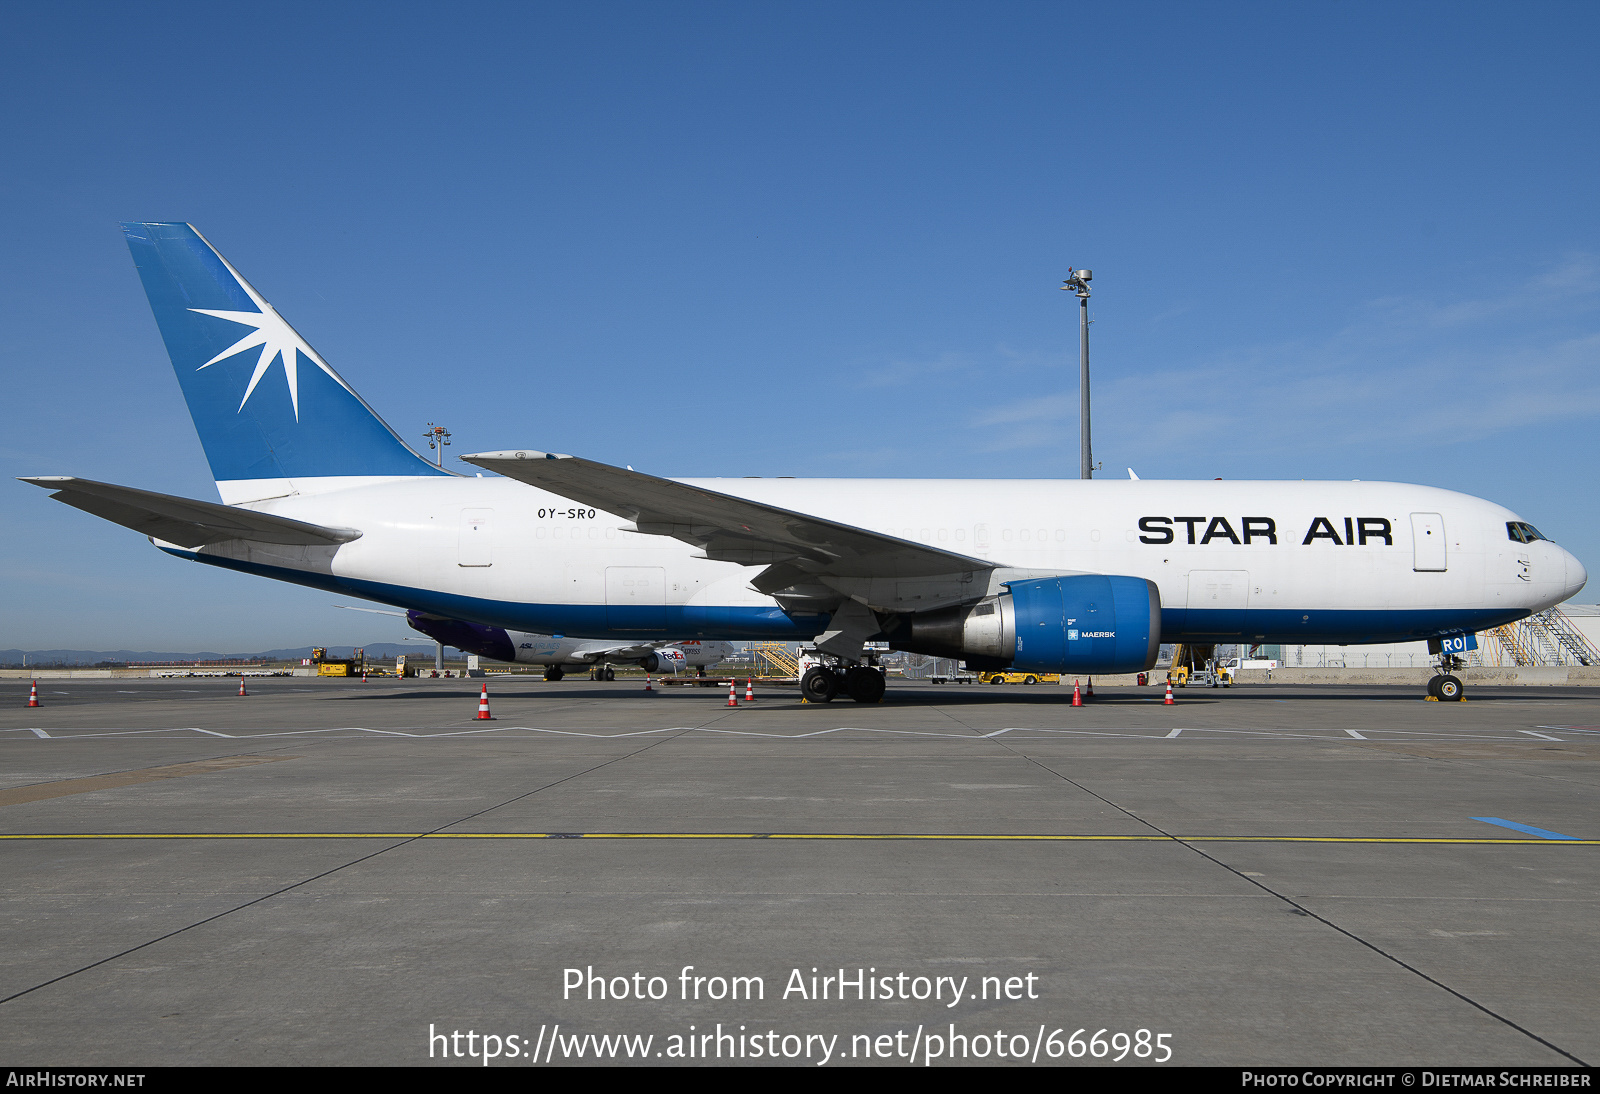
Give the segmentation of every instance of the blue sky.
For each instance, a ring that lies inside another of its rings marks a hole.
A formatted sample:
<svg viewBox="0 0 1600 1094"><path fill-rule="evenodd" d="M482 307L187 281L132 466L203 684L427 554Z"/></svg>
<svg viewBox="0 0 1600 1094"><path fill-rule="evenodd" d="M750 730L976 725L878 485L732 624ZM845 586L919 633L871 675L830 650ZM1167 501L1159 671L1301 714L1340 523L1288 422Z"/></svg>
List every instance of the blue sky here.
<svg viewBox="0 0 1600 1094"><path fill-rule="evenodd" d="M1075 302L1056 288L1073 264L1094 268L1095 449L1108 474L1171 477L1393 479L1447 486L1508 504L1600 572L1594 469L1600 451L1600 242L1596 233L1598 8L1583 4L1338 4L276 4L260 12L211 4L7 4L0 11L9 62L0 76L1 193L13 219L0 244L0 353L10 409L0 449L6 475L73 474L197 497L214 497L205 462L116 223L167 219L193 222L405 438L438 420L456 433L450 454L523 446L569 451L666 475L1050 477L1077 474ZM397 639L404 628L333 608L338 598L179 562L120 530L15 484L0 488L3 647L245 649Z"/></svg>

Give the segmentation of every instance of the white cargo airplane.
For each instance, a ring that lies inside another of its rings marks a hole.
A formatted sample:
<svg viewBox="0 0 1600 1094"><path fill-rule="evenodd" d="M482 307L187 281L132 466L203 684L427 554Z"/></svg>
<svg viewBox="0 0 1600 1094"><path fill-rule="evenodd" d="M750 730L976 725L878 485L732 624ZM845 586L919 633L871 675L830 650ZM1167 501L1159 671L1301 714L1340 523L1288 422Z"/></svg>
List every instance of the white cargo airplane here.
<svg viewBox="0 0 1600 1094"><path fill-rule="evenodd" d="M650 673L676 673L684 669L694 669L701 675L736 651L732 643L695 640L671 642L619 642L515 631L413 611L397 611L343 606L353 610L403 618L411 628L444 645L500 662L545 665L545 680L561 681L566 668L575 667L603 671L605 680L614 679L613 665L635 665Z"/></svg>
<svg viewBox="0 0 1600 1094"><path fill-rule="evenodd" d="M1446 649L1430 691L1459 695L1452 645L1472 632L1517 620L1577 593L1587 576L1579 561L1503 506L1447 490L1388 482L667 479L570 456L520 448L462 458L501 477L464 476L438 469L410 449L226 261L187 223L133 223L123 227L216 481L223 505L67 477L27 478L63 502L137 530L174 556L491 627L641 643L690 639L815 640L822 662L801 681L807 698L877 701L885 683L864 643L884 640L897 649L963 658L974 667L1090 674L1150 669L1161 642L1351 644L1431 639Z"/></svg>

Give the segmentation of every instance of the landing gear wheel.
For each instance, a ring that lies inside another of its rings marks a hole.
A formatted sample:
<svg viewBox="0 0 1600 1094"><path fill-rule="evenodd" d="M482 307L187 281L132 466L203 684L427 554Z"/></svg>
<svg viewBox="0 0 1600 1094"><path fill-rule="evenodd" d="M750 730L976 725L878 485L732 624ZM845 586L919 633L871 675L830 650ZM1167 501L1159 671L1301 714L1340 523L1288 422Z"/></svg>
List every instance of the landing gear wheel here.
<svg viewBox="0 0 1600 1094"><path fill-rule="evenodd" d="M821 667L813 667L806 672L801 681L800 687L803 698L812 703L824 703L831 702L839 691L839 679L831 670Z"/></svg>
<svg viewBox="0 0 1600 1094"><path fill-rule="evenodd" d="M1435 699L1439 699L1439 693L1438 689L1441 677L1436 675L1428 679L1427 688L1428 696Z"/></svg>
<svg viewBox="0 0 1600 1094"><path fill-rule="evenodd" d="M1437 696L1442 701L1456 701L1461 698L1464 690L1462 682L1454 676L1447 674L1437 678Z"/></svg>
<svg viewBox="0 0 1600 1094"><path fill-rule="evenodd" d="M886 680L881 672L872 668L857 667L848 670L845 676L844 686L848 696L859 703L875 703L881 700L886 690Z"/></svg>
<svg viewBox="0 0 1600 1094"><path fill-rule="evenodd" d="M544 678L547 681L556 682L561 680L564 675L562 667L558 665L554 665L545 667Z"/></svg>
<svg viewBox="0 0 1600 1094"><path fill-rule="evenodd" d="M613 667L607 666L603 671L603 679L607 682L612 682L615 678L615 672Z"/></svg>

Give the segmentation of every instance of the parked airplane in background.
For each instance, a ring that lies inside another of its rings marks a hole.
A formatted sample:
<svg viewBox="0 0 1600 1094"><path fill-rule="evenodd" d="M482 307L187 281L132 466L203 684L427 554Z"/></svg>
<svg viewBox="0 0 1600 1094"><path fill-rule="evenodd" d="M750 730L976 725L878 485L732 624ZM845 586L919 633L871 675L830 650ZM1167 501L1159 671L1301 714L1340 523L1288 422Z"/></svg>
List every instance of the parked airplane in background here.
<svg viewBox="0 0 1600 1094"><path fill-rule="evenodd" d="M965 659L973 667L1089 674L1149 669L1161 642L1355 644L1455 637L1517 620L1575 594L1588 578L1578 561L1502 506L1447 490L1393 483L1022 480L670 480L565 455L522 449L462 457L504 477L458 476L421 459L198 233L184 223L129 223L124 230L219 489L222 505L68 477L29 478L61 501L139 531L179 557L495 628L640 643L696 639L815 640L823 662L801 681L807 698L877 701L885 684L865 643ZM1448 652L1432 688L1459 694Z"/></svg>
<svg viewBox="0 0 1600 1094"><path fill-rule="evenodd" d="M603 672L606 680L615 679L611 665L630 665L640 667L648 673L674 673L693 668L700 675L735 652L733 643L692 640L672 642L622 642L513 631L414 611L351 608L358 611L404 618L410 627L441 644L496 661L545 666L545 680L562 680L566 668L576 667Z"/></svg>
<svg viewBox="0 0 1600 1094"><path fill-rule="evenodd" d="M406 612L409 626L447 645L498 661L546 666L545 679L561 680L566 668L598 669L607 680L613 679L612 665L634 665L650 673L675 673L689 668L702 673L735 652L732 643L689 639L667 643L586 639L506 630L500 627L441 618L414 611Z"/></svg>

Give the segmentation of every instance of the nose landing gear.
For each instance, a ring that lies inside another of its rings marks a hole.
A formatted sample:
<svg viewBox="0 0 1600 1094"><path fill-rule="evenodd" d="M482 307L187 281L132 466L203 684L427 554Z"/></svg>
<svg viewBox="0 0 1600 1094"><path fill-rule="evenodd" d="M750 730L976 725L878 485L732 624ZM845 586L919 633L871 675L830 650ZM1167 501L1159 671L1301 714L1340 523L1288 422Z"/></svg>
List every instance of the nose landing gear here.
<svg viewBox="0 0 1600 1094"><path fill-rule="evenodd" d="M1464 684L1454 673L1464 667L1463 659L1454 655L1446 654L1441 656L1436 675L1429 680L1427 687L1429 701L1464 701Z"/></svg>

